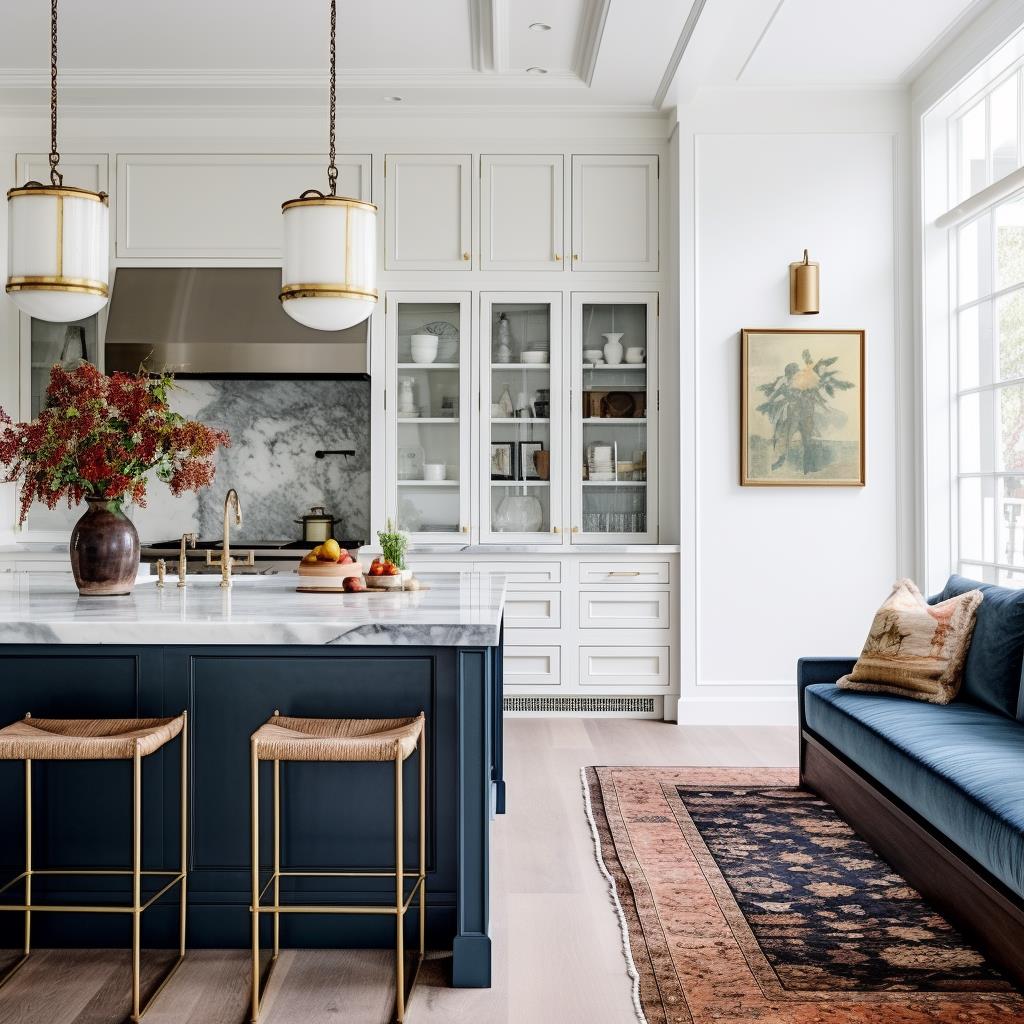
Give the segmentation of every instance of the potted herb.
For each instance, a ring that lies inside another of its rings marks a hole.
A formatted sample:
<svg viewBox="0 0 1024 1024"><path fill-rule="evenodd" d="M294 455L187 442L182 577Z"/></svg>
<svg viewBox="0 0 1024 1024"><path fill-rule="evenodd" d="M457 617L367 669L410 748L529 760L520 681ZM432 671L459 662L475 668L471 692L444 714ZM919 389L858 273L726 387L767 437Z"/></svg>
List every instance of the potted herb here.
<svg viewBox="0 0 1024 1024"><path fill-rule="evenodd" d="M408 582L412 577L412 570L408 568L405 558L409 542L408 535L393 527L392 519L388 518L385 530L379 530L377 536L381 547L382 557L386 562L391 562L399 568L404 582Z"/></svg>
<svg viewBox="0 0 1024 1024"><path fill-rule="evenodd" d="M84 500L89 507L72 531L70 549L71 567L81 595L122 595L131 592L137 574L140 550L137 531L122 509L126 500L145 507L147 478L151 471L176 494L197 490L212 483L215 469L212 457L219 447L230 444L228 435L171 411L167 397L174 384L172 375L114 373L109 377L87 362L70 371L54 364L50 376L45 409L35 421L16 423L0 408L0 464L8 467L2 482L21 481L18 525L23 525L32 504L37 501L52 509L64 499L70 508Z"/></svg>

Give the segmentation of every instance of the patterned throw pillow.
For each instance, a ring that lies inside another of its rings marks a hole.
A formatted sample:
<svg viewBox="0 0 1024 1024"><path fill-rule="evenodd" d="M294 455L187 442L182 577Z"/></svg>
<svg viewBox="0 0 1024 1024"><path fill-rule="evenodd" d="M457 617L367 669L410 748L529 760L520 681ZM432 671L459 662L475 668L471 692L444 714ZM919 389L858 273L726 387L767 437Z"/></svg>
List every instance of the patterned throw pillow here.
<svg viewBox="0 0 1024 1024"><path fill-rule="evenodd" d="M957 696L975 622L976 611L983 598L982 591L973 590L934 605L929 606L913 582L905 578L896 583L891 593L875 615L869 635L853 671L836 682L841 689L892 694L937 704L947 704Z"/></svg>

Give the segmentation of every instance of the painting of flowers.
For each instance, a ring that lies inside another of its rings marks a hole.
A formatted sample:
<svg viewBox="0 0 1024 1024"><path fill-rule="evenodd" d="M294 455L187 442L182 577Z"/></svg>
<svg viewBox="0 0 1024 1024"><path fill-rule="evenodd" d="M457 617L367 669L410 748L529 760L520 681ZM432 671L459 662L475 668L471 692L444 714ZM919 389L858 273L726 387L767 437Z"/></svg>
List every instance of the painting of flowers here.
<svg viewBox="0 0 1024 1024"><path fill-rule="evenodd" d="M764 329L742 330L742 375L741 484L759 486L863 486L865 482L864 417L864 331Z"/></svg>

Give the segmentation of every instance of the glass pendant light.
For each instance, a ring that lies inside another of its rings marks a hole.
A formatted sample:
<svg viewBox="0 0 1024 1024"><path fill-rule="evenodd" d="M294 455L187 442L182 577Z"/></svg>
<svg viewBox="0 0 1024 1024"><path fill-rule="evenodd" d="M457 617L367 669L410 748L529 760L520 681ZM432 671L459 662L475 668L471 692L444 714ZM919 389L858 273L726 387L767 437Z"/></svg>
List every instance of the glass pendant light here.
<svg viewBox="0 0 1024 1024"><path fill-rule="evenodd" d="M336 103L336 0L330 2L330 104L328 194L313 189L305 191L299 198L282 203L284 223L284 254L280 297L284 310L299 323L318 330L337 331L359 324L369 317L377 303L376 278L376 205L367 202L338 196L335 135Z"/></svg>
<svg viewBox="0 0 1024 1024"><path fill-rule="evenodd" d="M6 290L17 307L31 316L44 321L71 322L93 315L107 303L109 295L109 212L107 194L64 185L58 168L60 156L57 146L57 0L51 0L51 79L50 112L51 120L50 185L34 181L8 191L8 275Z"/></svg>

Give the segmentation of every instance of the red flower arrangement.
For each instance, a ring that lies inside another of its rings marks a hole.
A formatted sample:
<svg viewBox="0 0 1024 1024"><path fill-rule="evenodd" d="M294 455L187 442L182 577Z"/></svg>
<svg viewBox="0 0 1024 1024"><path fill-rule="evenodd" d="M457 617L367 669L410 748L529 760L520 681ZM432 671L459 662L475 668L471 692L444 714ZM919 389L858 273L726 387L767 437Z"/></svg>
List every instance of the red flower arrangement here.
<svg viewBox="0 0 1024 1024"><path fill-rule="evenodd" d="M118 509L126 499L144 507L148 472L155 469L157 477L169 485L173 494L200 489L213 481L215 468L211 458L219 447L231 444L227 433L190 420L170 409L167 396L174 386L172 374L154 376L117 372L108 377L88 362L70 372L56 365L51 370L45 410L32 422L16 423L0 408L0 463L8 467L4 482L21 480L19 525L24 523L31 504L37 500L52 509L64 498L70 507L89 497L104 498Z"/></svg>

